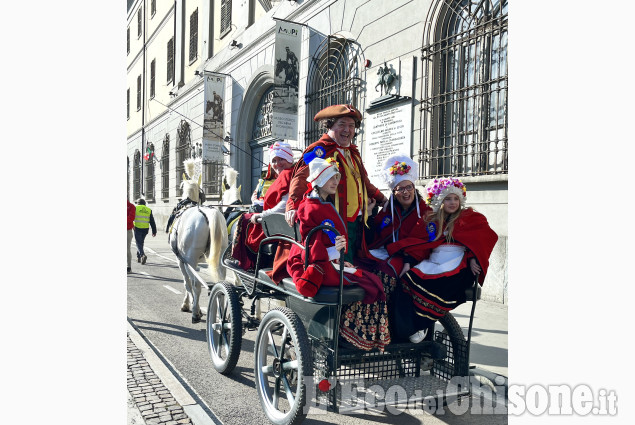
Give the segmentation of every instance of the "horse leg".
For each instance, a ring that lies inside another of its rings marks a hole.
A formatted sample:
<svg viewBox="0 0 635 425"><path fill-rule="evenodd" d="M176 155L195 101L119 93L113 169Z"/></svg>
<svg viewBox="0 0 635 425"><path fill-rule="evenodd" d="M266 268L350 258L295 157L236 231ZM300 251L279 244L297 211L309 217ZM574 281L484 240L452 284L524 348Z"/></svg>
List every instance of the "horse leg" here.
<svg viewBox="0 0 635 425"><path fill-rule="evenodd" d="M188 283L186 287L188 293L187 295L191 301L192 323L200 323L202 315L199 304L201 289L201 284L191 271L191 269L186 265L184 265L184 269L186 269L188 279Z"/></svg>
<svg viewBox="0 0 635 425"><path fill-rule="evenodd" d="M183 276L184 287L185 289L185 296L181 307L181 311L186 312L191 312L190 305L190 299L192 298L190 294L192 293L191 286L189 280L189 274L187 268L183 262L179 260L179 267Z"/></svg>
<svg viewBox="0 0 635 425"><path fill-rule="evenodd" d="M192 284L193 303L192 304L192 323L197 323L201 321L202 314L200 309L199 300L200 302L201 285L199 281L195 280Z"/></svg>

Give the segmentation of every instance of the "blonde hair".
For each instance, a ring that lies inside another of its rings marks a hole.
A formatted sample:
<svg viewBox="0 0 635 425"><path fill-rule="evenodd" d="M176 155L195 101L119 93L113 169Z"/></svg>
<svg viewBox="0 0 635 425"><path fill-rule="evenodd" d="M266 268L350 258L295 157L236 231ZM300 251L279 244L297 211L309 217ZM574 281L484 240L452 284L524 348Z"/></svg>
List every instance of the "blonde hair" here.
<svg viewBox="0 0 635 425"><path fill-rule="evenodd" d="M444 236L449 243L453 241L452 235L454 224L464 210L473 208L460 207L454 213L450 214L444 211L444 205L443 202L436 212L430 211L426 217L426 223L435 222L437 226L437 233L434 240L435 241L439 239L443 236L443 224L446 224L447 235Z"/></svg>

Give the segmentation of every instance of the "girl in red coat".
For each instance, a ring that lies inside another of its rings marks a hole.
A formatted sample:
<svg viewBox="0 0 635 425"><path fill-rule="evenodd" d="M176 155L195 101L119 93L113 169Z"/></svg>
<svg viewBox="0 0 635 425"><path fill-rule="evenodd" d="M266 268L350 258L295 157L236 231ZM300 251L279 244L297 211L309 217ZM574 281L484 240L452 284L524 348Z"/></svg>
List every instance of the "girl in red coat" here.
<svg viewBox="0 0 635 425"><path fill-rule="evenodd" d="M316 158L309 163L310 174L307 180L311 185L312 191L306 194L297 211L296 217L300 224L299 228L303 243L310 230L319 225L330 225L340 233L339 237L325 229L312 236L308 253L296 245L292 245L287 263L287 271L292 277L300 294L309 297L314 297L321 285L339 286L340 251L347 247L347 227L334 205L333 201L340 178L339 165L333 158L324 159ZM386 301L383 287L378 277L369 272L354 267L351 263L344 261L344 285L356 284L365 290L364 304L372 304L378 301ZM344 325L340 326L340 335L355 347L367 350L377 347L382 351L387 342L383 338L388 319L378 314L372 330L370 330L361 337ZM309 255L309 266L304 269L305 255ZM347 320L343 314L341 321Z"/></svg>
<svg viewBox="0 0 635 425"><path fill-rule="evenodd" d="M431 181L425 188L426 202L432 209L413 230L408 238L403 239L388 247L389 255L399 251L409 256L421 260L402 276L406 291L411 295L415 313L414 323L416 331L410 337L410 342L417 343L422 341L435 321L465 301L465 290L472 285L477 274L480 285L483 283L489 264L489 258L498 238L496 234L490 227L485 217L471 208L465 208L466 196L466 187L458 178L442 178Z"/></svg>
<svg viewBox="0 0 635 425"><path fill-rule="evenodd" d="M252 197L252 201L256 204L262 203L262 212L243 214L237 228L232 251L232 257L238 261L238 265L246 270L254 267L260 243L265 237L261 224L257 219L275 213L284 213L289 194L289 185L294 164L291 146L287 143L278 141L269 147L270 164L265 180L273 180L264 193L262 198ZM276 175L270 178L272 174Z"/></svg>

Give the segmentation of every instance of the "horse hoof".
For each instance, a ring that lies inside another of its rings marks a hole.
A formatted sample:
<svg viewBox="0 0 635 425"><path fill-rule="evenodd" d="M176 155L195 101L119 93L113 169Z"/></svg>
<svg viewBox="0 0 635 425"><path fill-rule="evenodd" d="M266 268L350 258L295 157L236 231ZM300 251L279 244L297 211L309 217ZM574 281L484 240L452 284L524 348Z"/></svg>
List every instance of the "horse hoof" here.
<svg viewBox="0 0 635 425"><path fill-rule="evenodd" d="M192 323L195 324L201 322L202 315L197 315L199 316L193 316L192 319Z"/></svg>
<svg viewBox="0 0 635 425"><path fill-rule="evenodd" d="M187 306L182 306L181 309L182 312L191 312L191 309Z"/></svg>

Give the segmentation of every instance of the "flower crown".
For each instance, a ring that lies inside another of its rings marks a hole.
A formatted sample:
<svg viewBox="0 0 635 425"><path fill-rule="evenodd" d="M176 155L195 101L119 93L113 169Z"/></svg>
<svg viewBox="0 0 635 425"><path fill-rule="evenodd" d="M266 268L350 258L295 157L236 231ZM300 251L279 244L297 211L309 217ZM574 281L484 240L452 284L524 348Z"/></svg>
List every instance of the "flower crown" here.
<svg viewBox="0 0 635 425"><path fill-rule="evenodd" d="M427 184L425 188L426 196L427 194L425 201L427 205L431 205L435 198L439 197L446 189L454 187L460 189L462 193L464 198L466 197L466 187L460 179L451 177L447 178L435 179Z"/></svg>
<svg viewBox="0 0 635 425"><path fill-rule="evenodd" d="M339 170L339 163L332 157L330 157L325 160L329 165L330 166L334 164L336 168L337 167Z"/></svg>
<svg viewBox="0 0 635 425"><path fill-rule="evenodd" d="M389 173L392 175L404 175L408 173L411 169L411 166L408 165L404 162L395 161L395 162L389 169Z"/></svg>

